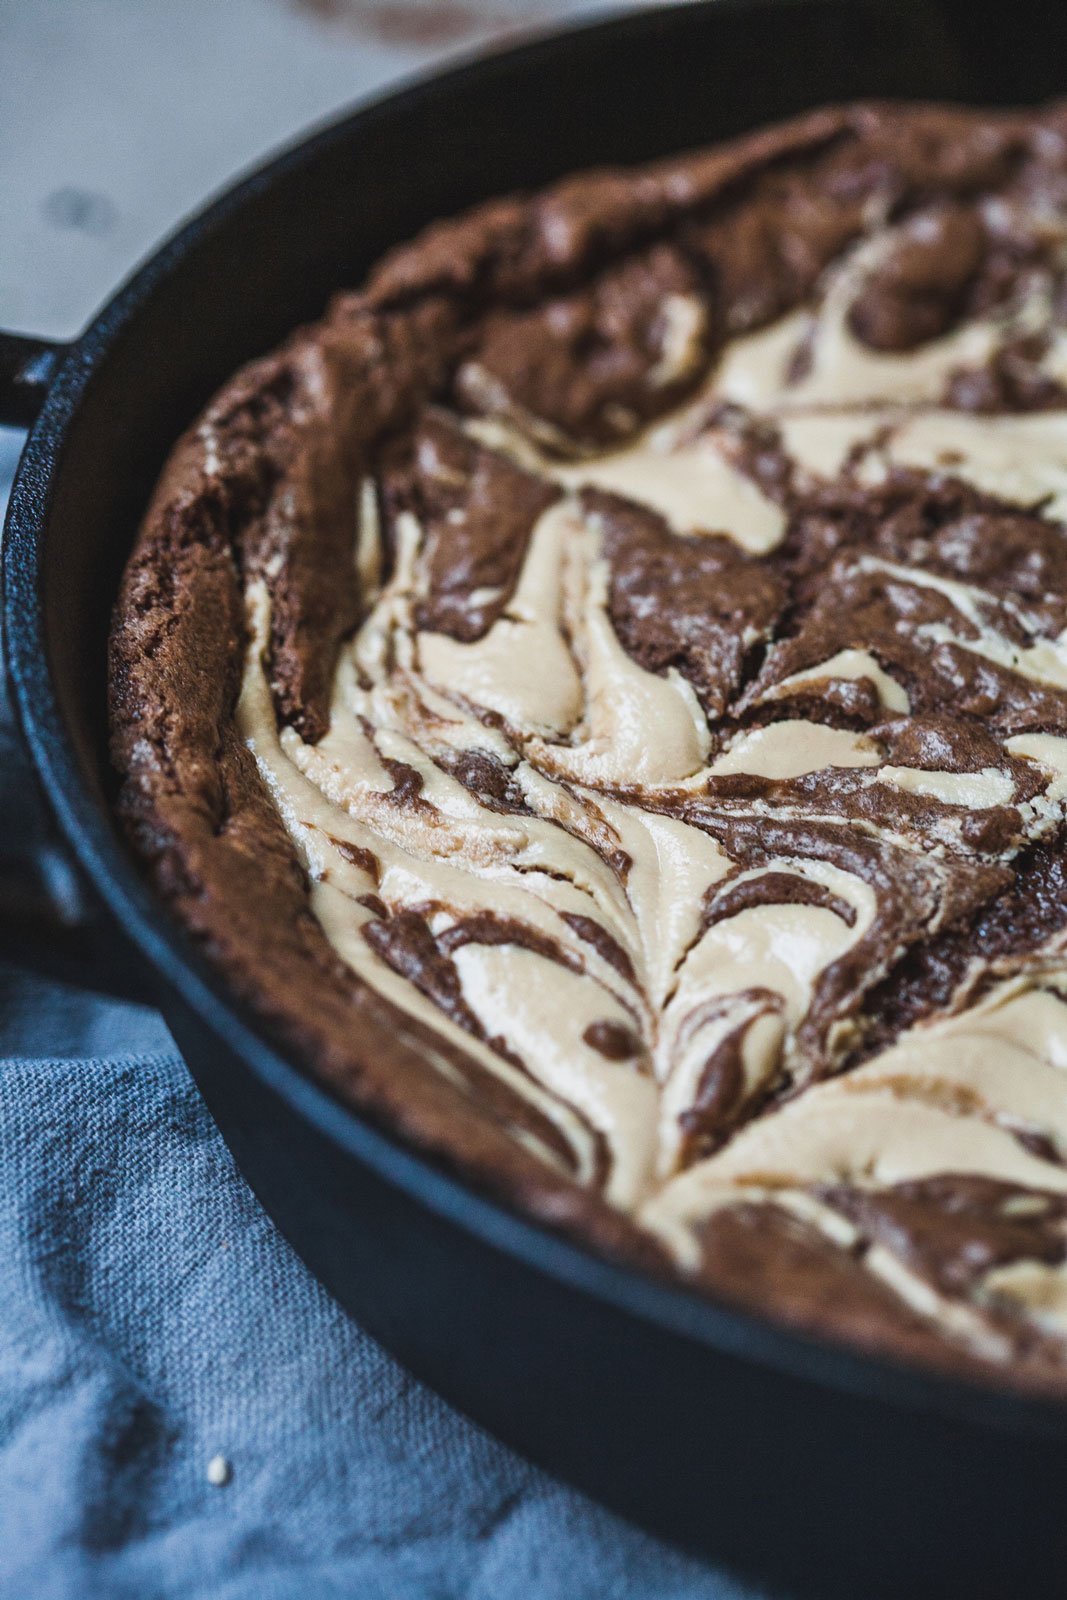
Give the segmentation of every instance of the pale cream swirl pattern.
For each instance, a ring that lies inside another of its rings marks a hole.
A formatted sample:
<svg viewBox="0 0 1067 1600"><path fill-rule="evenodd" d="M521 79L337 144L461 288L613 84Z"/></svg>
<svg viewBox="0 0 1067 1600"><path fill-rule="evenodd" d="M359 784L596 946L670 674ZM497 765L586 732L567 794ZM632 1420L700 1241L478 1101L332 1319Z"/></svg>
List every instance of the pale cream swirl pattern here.
<svg viewBox="0 0 1067 1600"><path fill-rule="evenodd" d="M1067 751L1067 408L990 415L959 405L959 382L1029 340L1032 370L1054 385L1067 375L1067 332L1058 326L1050 272L1034 270L1000 304L903 354L872 348L854 326L864 288L898 244L899 229L875 226L822 276L818 303L728 342L701 392L618 451L584 454L512 406L477 369L464 375L476 414L431 410L363 488L356 567L374 602L339 660L327 733L314 744L277 722L265 667L271 604L261 581L247 592L250 640L237 720L312 880L312 907L336 952L367 983L471 1053L555 1127L575 1173L657 1235L685 1271L699 1274L707 1220L726 1206L773 1204L857 1259L911 1310L982 1354L1005 1355L1018 1319L1054 1339L1067 1336L1067 908L1059 901ZM675 292L665 301L657 382L676 377L698 359L700 299ZM469 558L459 583L449 553L491 531L497 506L508 550ZM562 1159L534 1130L515 1133L548 1164Z"/></svg>

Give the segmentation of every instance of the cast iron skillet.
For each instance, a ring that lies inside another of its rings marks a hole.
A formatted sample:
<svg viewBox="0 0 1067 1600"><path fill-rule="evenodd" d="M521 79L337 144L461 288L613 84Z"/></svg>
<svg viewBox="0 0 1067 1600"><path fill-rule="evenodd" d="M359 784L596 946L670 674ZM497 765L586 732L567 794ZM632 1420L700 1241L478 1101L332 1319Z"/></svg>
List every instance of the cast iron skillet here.
<svg viewBox="0 0 1067 1600"><path fill-rule="evenodd" d="M146 888L109 815L104 663L108 612L141 509L171 443L232 369L320 311L331 290L356 283L385 247L474 201L598 162L639 160L715 139L826 100L883 94L1006 103L1042 100L1067 89L1067 10L1041 0L987 6L972 0L721 0L620 18L536 42L415 86L320 132L241 183L168 242L68 348L7 336L0 352L0 417L33 426L11 498L3 555L6 665L21 727L55 822L38 822L31 852L10 846L38 797L6 760L4 951L90 985L158 1003L235 1157L271 1216L330 1291L409 1367L461 1409L534 1459L642 1523L793 1591L858 1600L875 1596L1062 1597L1067 1575L1067 1406L977 1388L815 1343L608 1265L481 1198L371 1129L271 1049Z"/></svg>

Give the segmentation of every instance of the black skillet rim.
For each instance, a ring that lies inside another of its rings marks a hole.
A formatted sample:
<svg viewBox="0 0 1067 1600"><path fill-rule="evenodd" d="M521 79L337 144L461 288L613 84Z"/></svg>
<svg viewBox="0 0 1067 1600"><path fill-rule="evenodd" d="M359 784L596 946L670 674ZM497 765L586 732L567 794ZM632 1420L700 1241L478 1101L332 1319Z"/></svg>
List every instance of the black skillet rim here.
<svg viewBox="0 0 1067 1600"><path fill-rule="evenodd" d="M238 1053L265 1085L345 1152L412 1199L520 1263L662 1330L759 1366L908 1412L931 1414L1012 1434L1067 1439L1067 1404L925 1369L810 1336L620 1267L481 1194L369 1123L267 1043L249 1008L240 1004L149 890L110 817L89 791L54 692L40 585L43 549L65 438L93 372L107 357L130 321L179 263L275 179L400 110L416 111L420 103L498 68L552 58L576 31L615 35L670 26L670 18L692 10L691 0L643 11L620 11L525 36L505 51L469 58L413 79L348 113L330 119L255 167L188 219L126 280L70 347L28 438L12 488L4 534L2 582L4 646L13 703L36 769L60 829L94 888L158 978ZM748 10L802 4L804 0L715 0L716 10Z"/></svg>

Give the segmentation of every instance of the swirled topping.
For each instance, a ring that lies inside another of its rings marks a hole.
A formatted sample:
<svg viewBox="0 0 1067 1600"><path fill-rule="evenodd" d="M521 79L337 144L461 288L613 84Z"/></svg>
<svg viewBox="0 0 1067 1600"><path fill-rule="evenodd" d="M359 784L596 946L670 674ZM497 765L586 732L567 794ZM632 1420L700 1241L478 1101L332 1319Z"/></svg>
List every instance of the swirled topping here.
<svg viewBox="0 0 1067 1600"><path fill-rule="evenodd" d="M567 1224L569 1198L705 1287L767 1280L763 1303L822 1298L830 1320L896 1319L983 1359L1067 1358L1067 118L850 107L637 174L598 174L440 226L381 265L368 288L232 383L175 453L128 571L112 655L112 701L127 823L165 893L216 957L274 1019L298 1016L341 1092L365 1065L344 1030L395 1025L402 1044L352 1092L386 1121L484 1175L516 1156L520 1200ZM425 1110L406 1124L381 1076L395 1068ZM447 1137L457 1106L482 1119L466 1143Z"/></svg>

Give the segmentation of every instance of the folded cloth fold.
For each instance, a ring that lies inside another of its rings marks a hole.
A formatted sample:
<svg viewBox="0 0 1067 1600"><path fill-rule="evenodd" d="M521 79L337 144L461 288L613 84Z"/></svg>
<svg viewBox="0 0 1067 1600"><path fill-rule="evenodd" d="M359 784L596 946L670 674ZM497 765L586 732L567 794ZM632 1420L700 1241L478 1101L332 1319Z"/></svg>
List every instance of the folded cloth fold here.
<svg viewBox="0 0 1067 1600"><path fill-rule="evenodd" d="M520 1460L424 1389L339 1310L279 1236L240 1177L159 1018L0 968L0 1596L285 1600L334 1595L387 1600L555 1600L744 1600L738 1584L642 1534Z"/></svg>

